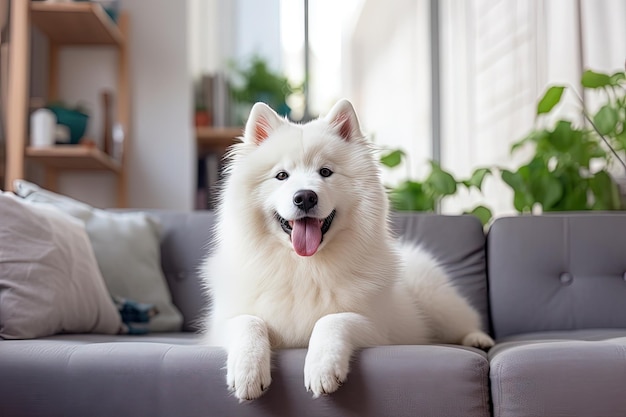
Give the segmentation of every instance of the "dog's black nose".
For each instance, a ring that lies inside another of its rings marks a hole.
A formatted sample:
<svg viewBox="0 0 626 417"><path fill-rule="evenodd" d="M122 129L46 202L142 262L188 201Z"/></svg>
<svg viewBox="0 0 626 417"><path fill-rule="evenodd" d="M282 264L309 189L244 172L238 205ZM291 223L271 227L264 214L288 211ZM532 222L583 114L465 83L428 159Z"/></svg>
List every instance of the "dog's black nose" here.
<svg viewBox="0 0 626 417"><path fill-rule="evenodd" d="M314 207L315 207L318 201L318 196L314 191L310 190L299 190L294 194L293 198L293 202L296 207L307 212Z"/></svg>

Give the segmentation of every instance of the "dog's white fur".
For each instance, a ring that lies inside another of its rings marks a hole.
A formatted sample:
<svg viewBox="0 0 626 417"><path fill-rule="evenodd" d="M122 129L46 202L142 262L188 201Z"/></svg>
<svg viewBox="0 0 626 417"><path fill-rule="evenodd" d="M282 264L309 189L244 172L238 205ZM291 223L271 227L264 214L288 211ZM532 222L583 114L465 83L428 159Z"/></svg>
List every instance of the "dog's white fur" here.
<svg viewBox="0 0 626 417"><path fill-rule="evenodd" d="M227 385L241 401L259 397L271 384L270 364L272 348L308 348L304 371L305 386L316 396L333 392L347 379L350 358L355 349L374 345L401 344L450 343L486 348L493 346L493 340L481 331L479 316L448 282L446 275L431 256L418 247L401 247L392 236L388 227L388 201L374 153L362 135L356 114L348 101L342 99L326 116L303 125L289 123L264 104L256 103L251 112L242 142L232 147L226 179L218 207L215 248L203 267L203 276L213 302L206 323L205 343L227 348ZM305 256L299 255L276 215L288 220L300 219L305 213L294 204L294 193L304 189L314 191L318 197L317 205L306 215L324 220L335 210L336 214L320 245ZM330 177L319 174L322 167L332 170ZM281 170L288 174L288 178L276 178Z"/></svg>

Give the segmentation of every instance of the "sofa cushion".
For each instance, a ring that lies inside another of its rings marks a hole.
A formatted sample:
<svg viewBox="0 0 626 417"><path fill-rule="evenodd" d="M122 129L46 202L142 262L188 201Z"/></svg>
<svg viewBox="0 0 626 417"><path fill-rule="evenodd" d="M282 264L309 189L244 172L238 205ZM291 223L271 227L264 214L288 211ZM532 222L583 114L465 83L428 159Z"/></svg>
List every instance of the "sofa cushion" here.
<svg viewBox="0 0 626 417"><path fill-rule="evenodd" d="M491 312L494 334L499 339L511 335L531 332L593 328L626 328L626 229L626 213L593 213L554 214L538 216L522 216L496 219L488 233L488 263Z"/></svg>
<svg viewBox="0 0 626 417"><path fill-rule="evenodd" d="M86 332L117 333L121 327L120 317L107 291L98 267L83 224L52 207L29 204L9 193L0 194L0 278L0 337L10 339L36 338L62 332Z"/></svg>
<svg viewBox="0 0 626 417"><path fill-rule="evenodd" d="M622 416L626 407L626 396L622 393L626 382L624 359L626 355L626 329L594 329L588 330L534 333L507 338L500 342L489 352L491 385L494 417L533 417L568 416L572 417L605 416Z"/></svg>
<svg viewBox="0 0 626 417"><path fill-rule="evenodd" d="M149 214L153 217L158 219L161 226L161 240L162 268L168 283L174 303L183 315L183 331L196 331L202 328L202 319L210 302L206 295L199 275L201 263L211 250L213 242L210 238L214 227L215 215L213 211L203 210L186 212L163 210L150 210Z"/></svg>
<svg viewBox="0 0 626 417"><path fill-rule="evenodd" d="M485 237L482 225L476 216L470 215L439 215L426 213L406 212L397 212L392 214L392 227L397 236L404 241L419 243L435 257L447 273L452 283L459 291L481 315L484 330L489 332L486 266Z"/></svg>
<svg viewBox="0 0 626 417"><path fill-rule="evenodd" d="M149 321L148 328L152 331L179 331L182 324L182 315L174 305L161 266L160 241L160 226L157 220L144 212L139 211L135 212L117 213L97 209L76 200L42 189L36 185L19 179L15 184L16 192L29 202L50 204L83 221L107 287L112 295L142 303L155 305L159 313Z"/></svg>
<svg viewBox="0 0 626 417"><path fill-rule="evenodd" d="M487 358L481 352L449 346L391 346L366 349L356 353L347 382L336 393L316 399L305 390L303 372L306 349L291 349L276 351L273 360L272 386L260 399L242 405L228 392L225 382L226 352L220 348L190 345L188 336L165 343L151 341L155 337L134 337L127 342L118 343L120 336L110 339L117 343L106 343L103 338L92 343L69 338L55 337L21 343L12 341L0 343L0 367L3 373L0 383L3 398L0 402L0 415L44 415L104 417L118 415L177 416L207 415L212 416L361 416L488 417L490 413Z"/></svg>
<svg viewBox="0 0 626 417"><path fill-rule="evenodd" d="M481 223L475 216L466 215L458 216L442 216L424 213L406 212L397 212L392 215L392 228L400 239L421 244L434 255L449 275L452 282L457 288L481 314L484 328L488 330L488 314L485 251L485 237ZM162 257L163 269L168 281L174 301L184 315L184 330L197 330L201 325L201 319L210 300L205 299L198 273L202 260L211 250L211 234L214 227L215 214L211 211L180 212L176 211L150 210L150 215L158 219L162 229Z"/></svg>
<svg viewBox="0 0 626 417"><path fill-rule="evenodd" d="M481 223L475 216L442 216L430 214L410 212L397 212L392 215L392 228L400 239L421 244L434 255L449 275L453 283L457 288L481 314L484 328L488 330L488 314L485 251L485 238ZM168 281L174 302L184 315L184 330L193 331L201 328L201 319L211 301L205 298L198 274L202 260L211 250L211 234L214 227L215 215L212 211L179 212L162 210L150 210L148 214L158 219L162 229L162 241L161 246L163 270Z"/></svg>

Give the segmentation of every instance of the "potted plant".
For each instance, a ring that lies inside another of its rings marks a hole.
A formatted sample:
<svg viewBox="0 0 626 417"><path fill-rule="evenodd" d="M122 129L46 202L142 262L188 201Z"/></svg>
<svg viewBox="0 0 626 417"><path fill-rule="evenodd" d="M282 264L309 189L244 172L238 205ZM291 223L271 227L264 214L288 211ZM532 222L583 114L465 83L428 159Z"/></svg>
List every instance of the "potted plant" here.
<svg viewBox="0 0 626 417"><path fill-rule="evenodd" d="M514 207L518 212L589 210L619 210L625 207L620 195L617 183L611 173L617 163L626 170L623 159L617 154L626 150L626 78L623 71L611 75L599 73L588 70L582 75L581 84L584 89L598 93L604 99L595 114L591 115L581 106L582 113L587 123L577 123L567 120L558 120L553 126L541 127L545 115L549 115L561 100L566 86L551 86L537 104L536 126L529 134L513 145L511 151L516 152L521 146L532 146L534 151L529 161L515 170L500 169L502 179L514 192Z"/></svg>
<svg viewBox="0 0 626 417"><path fill-rule="evenodd" d="M456 194L460 188L464 187L468 190L475 189L481 192L484 179L493 172L488 168L477 168L468 179L458 180L450 173L441 168L440 163L430 160L430 172L423 181L410 178L402 181L394 187L388 187L390 201L393 209L400 211L422 211L435 212L444 198ZM383 165L392 168L398 167L406 157L405 151L397 149L386 152L381 156L380 160ZM492 211L485 206L479 205L464 213L478 216L484 226L492 219Z"/></svg>
<svg viewBox="0 0 626 417"><path fill-rule="evenodd" d="M277 113L283 116L289 116L291 110L287 103L287 98L295 92L301 89L301 86L295 86L282 74L271 69L266 60L258 55L254 55L247 64L243 65L231 64L232 72L230 84L231 95L236 105L241 108L235 113L240 113L237 117L241 119L239 122L243 123L249 112L252 105L257 102L264 102L277 111Z"/></svg>
<svg viewBox="0 0 626 417"><path fill-rule="evenodd" d="M456 194L460 187L481 189L485 177L499 172L501 178L514 192L514 208L521 213L546 211L615 210L626 209L626 202L612 173L617 168L626 172L626 166L623 156L626 151L626 73L618 72L611 75L588 70L582 75L581 84L585 90L597 93L603 100L595 114L590 114L584 109L580 98L582 113L586 122L579 125L563 118L550 126L545 126L545 116L550 114L562 98L567 86L553 86L547 89L537 105L535 128L527 135L511 146L511 153L517 152L522 146L531 146L533 151L529 161L514 170L495 167L476 169L468 180L458 180L432 160L430 174L422 181L408 179L389 189L392 206L397 210L434 211L443 198ZM393 168L401 163L406 154L400 150L393 150L381 156L382 165ZM493 215L487 207L480 205L467 212L477 215L485 225Z"/></svg>

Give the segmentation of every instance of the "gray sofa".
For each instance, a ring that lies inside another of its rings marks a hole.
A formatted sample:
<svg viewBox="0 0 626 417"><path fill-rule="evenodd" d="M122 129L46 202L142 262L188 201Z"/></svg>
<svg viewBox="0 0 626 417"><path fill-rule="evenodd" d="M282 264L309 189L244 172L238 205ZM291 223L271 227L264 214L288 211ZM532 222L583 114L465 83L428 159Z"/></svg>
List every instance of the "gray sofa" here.
<svg viewBox="0 0 626 417"><path fill-rule="evenodd" d="M243 405L227 393L225 382L225 353L220 349L197 345L197 320L206 304L198 283L197 266L204 255L214 219L211 212L153 212L163 223L162 264L174 302L184 315L184 333L154 333L142 336L60 335L32 340L0 340L0 417L21 416L463 416L626 416L626 214L580 214L501 218L494 222L487 235L474 217L418 214L398 214L393 218L394 229L404 238L421 242L437 256L462 292L483 315L485 326L499 342L489 353L456 346L393 346L365 349L355 355L348 381L334 394L314 400L303 386L304 349L284 350L275 353L272 388L260 399Z"/></svg>

